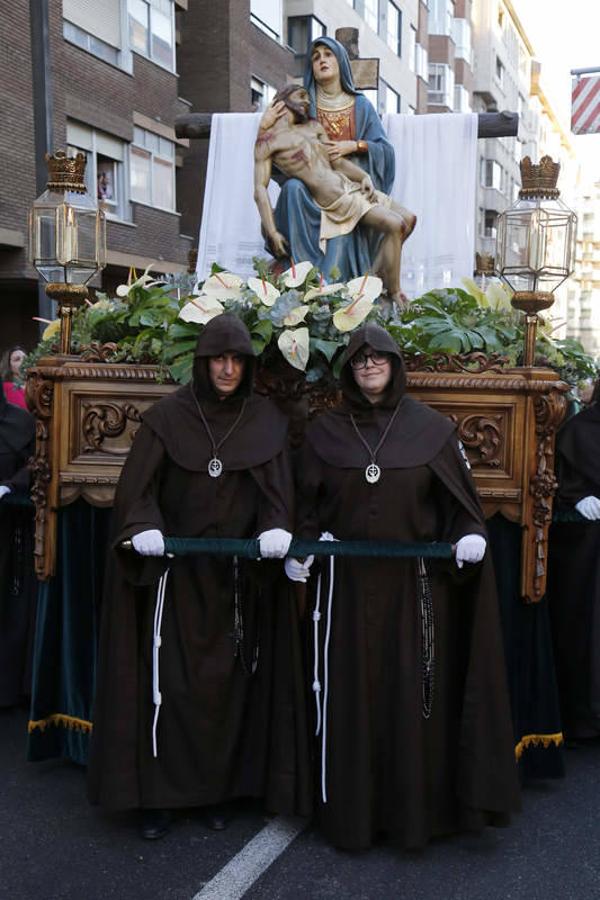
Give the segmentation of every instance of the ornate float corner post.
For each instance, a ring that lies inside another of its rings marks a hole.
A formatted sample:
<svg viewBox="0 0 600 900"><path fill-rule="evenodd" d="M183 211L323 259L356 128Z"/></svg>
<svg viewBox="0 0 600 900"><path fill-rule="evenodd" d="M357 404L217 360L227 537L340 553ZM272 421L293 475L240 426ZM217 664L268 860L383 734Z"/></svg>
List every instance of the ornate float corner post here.
<svg viewBox="0 0 600 900"><path fill-rule="evenodd" d="M36 418L35 454L31 464L32 481L31 496L35 506L34 562L37 578L42 581L48 580L54 573L55 567L57 516L56 505L57 477L52 468L52 437L51 432L54 398L54 383L43 376L43 371L38 368L33 368L28 372L26 389L29 408L33 411Z"/></svg>
<svg viewBox="0 0 600 900"><path fill-rule="evenodd" d="M548 536L552 518L553 500L557 487L557 481L554 471L554 454L556 433L566 414L568 385L556 380L546 392L537 393L528 398L534 418L535 442L531 459L532 466L528 493L524 506L529 508L528 527L524 527L522 545L521 591L525 603L537 603L544 597L546 591Z"/></svg>

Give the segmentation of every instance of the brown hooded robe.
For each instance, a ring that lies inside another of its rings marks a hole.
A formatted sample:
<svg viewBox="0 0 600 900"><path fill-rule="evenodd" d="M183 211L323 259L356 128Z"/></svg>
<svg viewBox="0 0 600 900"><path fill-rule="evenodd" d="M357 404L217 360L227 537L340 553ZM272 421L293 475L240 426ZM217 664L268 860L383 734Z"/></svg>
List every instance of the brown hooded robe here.
<svg viewBox="0 0 600 900"><path fill-rule="evenodd" d="M346 849L366 849L380 831L405 848L421 847L433 836L492 823L502 824L520 804L496 590L490 556L487 552L483 562L459 570L454 563L426 560L431 587L434 619L435 669L431 717L424 718L421 658L421 618L415 559L336 559L328 654L324 652L328 629L329 562L323 562L318 647L319 666L312 680L321 683L320 702L325 706L325 656L329 667L325 750L327 803L322 798L323 768L318 765L318 817L327 839ZM309 427L297 470L297 537L314 539L327 530L340 540L457 541L463 534L486 534L483 516L470 474L461 455L452 423L434 410L405 396L404 368L398 348L383 328L369 323L358 330L345 353L341 379L344 399L341 408L318 417ZM348 361L364 345L392 354L392 377L382 403L373 408L358 389ZM382 470L380 481L369 485L364 476L369 458L350 421L351 411L370 446L374 447L399 401L399 413L376 459ZM322 733L317 742L316 755L319 765L324 751Z"/></svg>
<svg viewBox="0 0 600 900"><path fill-rule="evenodd" d="M548 592L560 701L564 733L570 739L597 738L600 734L600 521L584 520L553 523L550 534ZM596 397L591 405L567 421L560 430L557 440L558 511L573 513L575 504L589 495L600 497L600 397Z"/></svg>
<svg viewBox="0 0 600 900"><path fill-rule="evenodd" d="M234 560L226 557L189 556L170 559L142 556L118 548L121 541L149 528L158 528L167 536L247 538L276 527L291 530L293 485L286 446L287 420L269 401L251 394L254 360L248 329L234 315L220 315L205 326L198 340L193 383L157 403L145 413L119 481L114 510L114 546L104 600L97 694L89 772L89 799L111 809L204 806L243 796L264 797L268 808L279 813L306 812L307 776L299 772L305 741L301 705L294 702L302 691L299 641L294 610L274 589L281 562L239 562L239 594L245 637L235 653ZM160 689L162 697L158 727L158 758L152 756L152 641L157 579L169 567L160 652ZM233 396L220 401L208 379L208 357L232 350L246 357L243 382ZM224 473L213 479L206 470L213 449L197 410L197 398L217 442L238 417L244 397L247 403L240 423L219 451Z"/></svg>

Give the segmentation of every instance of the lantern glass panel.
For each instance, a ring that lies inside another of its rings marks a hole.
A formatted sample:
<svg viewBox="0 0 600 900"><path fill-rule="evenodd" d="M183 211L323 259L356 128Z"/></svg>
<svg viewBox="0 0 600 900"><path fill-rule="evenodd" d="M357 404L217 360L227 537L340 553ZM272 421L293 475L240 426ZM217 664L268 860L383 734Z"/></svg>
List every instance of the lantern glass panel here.
<svg viewBox="0 0 600 900"><path fill-rule="evenodd" d="M46 282L78 284L83 285L87 283L99 269L105 265L106 243L104 214L94 204L87 194L67 191L61 192L48 189L34 202L30 217L30 250L32 263Z"/></svg>
<svg viewBox="0 0 600 900"><path fill-rule="evenodd" d="M558 199L536 199L520 199L500 217L497 240L496 267L507 284L515 291L532 291L552 292L569 276L573 268L576 222L576 216Z"/></svg>

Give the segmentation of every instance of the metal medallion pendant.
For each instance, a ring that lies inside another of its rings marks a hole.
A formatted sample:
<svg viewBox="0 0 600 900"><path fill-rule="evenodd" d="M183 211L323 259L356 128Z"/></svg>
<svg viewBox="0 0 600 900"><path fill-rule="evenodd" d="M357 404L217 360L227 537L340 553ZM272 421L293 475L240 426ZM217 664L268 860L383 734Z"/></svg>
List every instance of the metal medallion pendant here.
<svg viewBox="0 0 600 900"><path fill-rule="evenodd" d="M215 455L209 462L207 469L209 475L213 478L217 478L222 474L223 468L222 462Z"/></svg>
<svg viewBox="0 0 600 900"><path fill-rule="evenodd" d="M365 477L367 482L371 484L376 483L380 479L381 473L381 469L376 463L372 462L366 467L365 472Z"/></svg>

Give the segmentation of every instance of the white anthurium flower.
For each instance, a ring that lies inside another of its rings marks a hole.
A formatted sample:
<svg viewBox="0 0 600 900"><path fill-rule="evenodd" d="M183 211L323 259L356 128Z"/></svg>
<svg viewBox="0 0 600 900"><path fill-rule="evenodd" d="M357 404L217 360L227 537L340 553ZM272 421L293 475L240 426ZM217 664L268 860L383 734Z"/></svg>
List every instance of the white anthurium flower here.
<svg viewBox="0 0 600 900"><path fill-rule="evenodd" d="M497 310L505 309L508 310L512 309L510 301L512 293L503 283L498 280L492 280L487 286L485 293L486 298L490 304Z"/></svg>
<svg viewBox="0 0 600 900"><path fill-rule="evenodd" d="M119 285L116 289L116 293L118 297L123 298L127 297L131 290L140 287L147 289L163 283L165 281L152 279L152 277L148 274L150 269L156 264L152 262L144 271L142 275L131 283L124 285Z"/></svg>
<svg viewBox="0 0 600 900"><path fill-rule="evenodd" d="M239 276L229 272L223 271L224 272L214 273L206 279L202 287L202 294L210 295L222 301L229 300L239 300L242 292L243 279Z"/></svg>
<svg viewBox="0 0 600 900"><path fill-rule="evenodd" d="M373 301L379 297L383 289L383 284L382 279L376 276L365 275L347 282L347 288L349 296L354 300L359 300L366 298Z"/></svg>
<svg viewBox="0 0 600 900"><path fill-rule="evenodd" d="M191 299L180 311L178 317L187 322L191 322L201 324L205 324L215 317L224 312L223 306L217 298L205 295L201 295Z"/></svg>
<svg viewBox="0 0 600 900"><path fill-rule="evenodd" d="M362 323L373 307L374 301L368 297L364 296L355 298L352 302L336 311L333 316L333 325L341 332L347 332L352 330Z"/></svg>
<svg viewBox="0 0 600 900"><path fill-rule="evenodd" d="M305 261L297 263L292 262L291 267L282 274L283 281L286 286L292 288L303 284L313 267L312 262Z"/></svg>
<svg viewBox="0 0 600 900"><path fill-rule="evenodd" d="M283 320L284 326L292 327L296 326L303 322L310 307L307 305L302 305L291 310L287 316Z"/></svg>
<svg viewBox="0 0 600 900"><path fill-rule="evenodd" d="M278 345L281 352L285 359L294 367L302 371L306 369L309 357L309 330L305 327L288 330L282 332L278 339Z"/></svg>
<svg viewBox="0 0 600 900"><path fill-rule="evenodd" d="M325 284L320 285L319 287L313 288L306 292L304 299L307 302L313 299L337 293L347 286L343 283L334 283L329 285Z"/></svg>
<svg viewBox="0 0 600 900"><path fill-rule="evenodd" d="M249 288L254 292L259 299L264 305L269 307L273 306L275 302L280 295L280 291L272 284L264 279L251 277L247 282Z"/></svg>

